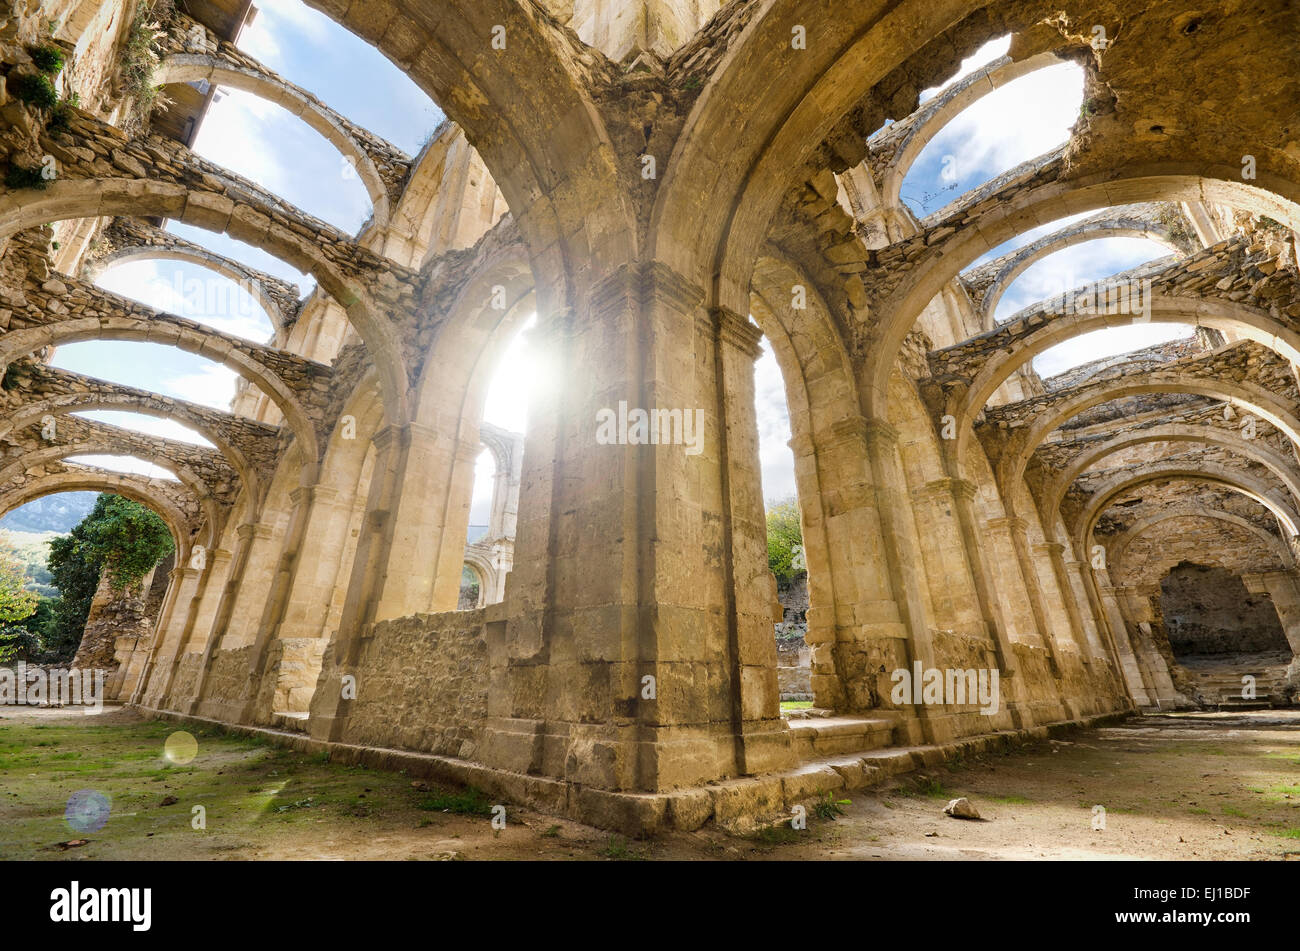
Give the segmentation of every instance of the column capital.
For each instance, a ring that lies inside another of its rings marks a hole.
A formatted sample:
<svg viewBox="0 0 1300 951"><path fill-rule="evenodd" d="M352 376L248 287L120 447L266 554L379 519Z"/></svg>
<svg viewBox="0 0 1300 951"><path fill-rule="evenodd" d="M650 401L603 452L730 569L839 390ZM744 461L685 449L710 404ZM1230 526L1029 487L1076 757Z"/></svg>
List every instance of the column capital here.
<svg viewBox="0 0 1300 951"><path fill-rule="evenodd" d="M761 347L762 331L747 318L727 308L718 306L711 309L710 316L712 323L711 329L717 333L720 340L731 344L754 360L758 359L762 351Z"/></svg>
<svg viewBox="0 0 1300 951"><path fill-rule="evenodd" d="M1017 516L1003 516L986 520L986 525L990 528L995 530L1002 529L1012 532L1023 534L1027 532L1027 523L1024 518Z"/></svg>
<svg viewBox="0 0 1300 951"><path fill-rule="evenodd" d="M899 430L887 421L882 419L874 418L857 417L854 421L856 425L860 427L870 451L878 448L892 450L897 446L900 436Z"/></svg>
<svg viewBox="0 0 1300 951"><path fill-rule="evenodd" d="M236 528L236 537L242 541L247 541L250 539L265 539L271 537L272 529L268 526L261 523L249 523L247 522L240 525ZM215 556L216 551L209 553Z"/></svg>
<svg viewBox="0 0 1300 951"><path fill-rule="evenodd" d="M1053 558L1063 558L1063 554L1065 550L1064 544L1057 542L1035 543L1032 548L1036 553L1045 554Z"/></svg>

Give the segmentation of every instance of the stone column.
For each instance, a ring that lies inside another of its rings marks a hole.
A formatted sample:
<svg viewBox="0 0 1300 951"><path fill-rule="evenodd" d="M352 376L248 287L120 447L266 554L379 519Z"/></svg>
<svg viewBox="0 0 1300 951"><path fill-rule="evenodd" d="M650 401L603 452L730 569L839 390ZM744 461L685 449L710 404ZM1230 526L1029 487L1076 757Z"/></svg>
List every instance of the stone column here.
<svg viewBox="0 0 1300 951"><path fill-rule="evenodd" d="M905 642L894 646L895 662L878 665L886 667L878 685L882 695L887 698L893 685L887 679L890 672L901 667L911 668L917 661L925 668L935 667L936 659L933 641L920 591L920 581L916 573L921 558L900 521L901 515L911 503L898 451L899 431L885 420L864 420L864 435L871 471L884 558L890 581L889 589L906 638ZM946 710L914 703L908 711L920 729L920 736L913 730L908 741L942 742L952 737Z"/></svg>
<svg viewBox="0 0 1300 951"><path fill-rule="evenodd" d="M169 588L156 625L154 640L147 663L141 674L130 701L132 705L152 705L144 698L155 695L150 689L150 680L158 672L169 671L171 659L183 632L176 627L176 616L188 617L188 607L195 597L201 572L186 566L172 568ZM157 686L156 696L161 697L164 688L161 681ZM156 679L166 680L165 675ZM169 641L171 650L168 654Z"/></svg>
<svg viewBox="0 0 1300 951"><path fill-rule="evenodd" d="M1089 643L1082 616L1064 556L1065 546L1059 543L1050 542L1035 545L1033 551L1041 557L1045 557L1051 565L1056 584L1068 619L1071 636L1078 649L1079 659L1085 665L1090 664L1092 651Z"/></svg>
<svg viewBox="0 0 1300 951"><path fill-rule="evenodd" d="M1123 589L1108 585L1098 585L1099 592L1115 644L1119 662L1131 695L1138 705L1144 707L1155 706L1153 691L1148 689L1148 679L1134 649L1127 620L1121 602Z"/></svg>
<svg viewBox="0 0 1300 951"><path fill-rule="evenodd" d="M1295 570L1285 570L1264 573L1258 576L1258 589L1267 593L1275 608L1283 631L1294 657L1300 660L1300 581ZM1248 583L1248 589L1255 593L1255 589Z"/></svg>
<svg viewBox="0 0 1300 951"><path fill-rule="evenodd" d="M195 637L209 634L213 629L213 621L218 607L220 584L218 577L224 578L230 565L232 554L228 550L215 549L207 553L204 569L195 569L199 576L196 593L190 602L176 650L171 657L171 662L166 689L160 701L170 704L171 709L180 709L177 699L173 695L177 674L184 657L193 652L189 648ZM192 697L186 700L183 712L190 712L190 699L197 699L201 688L201 667ZM205 651L211 647L210 640L205 646Z"/></svg>
<svg viewBox="0 0 1300 951"><path fill-rule="evenodd" d="M1025 684L1020 676L1014 648L989 580L986 558L978 531L974 503L979 488L972 481L954 478L952 482L954 510L957 514L970 572L974 583L985 627L992 633L1000 672L1000 681L1005 685L1007 694L1006 707L1017 729L1033 726L1033 717L1028 707Z"/></svg>
<svg viewBox="0 0 1300 951"><path fill-rule="evenodd" d="M1033 563L1028 540L1027 523L1023 518L1016 516L1005 516L1000 518L990 519L986 524L991 531L1005 533L1011 540L1035 628L1039 639L1046 651L1049 667L1053 677L1059 681L1061 674L1055 641L1045 607L1036 568Z"/></svg>
<svg viewBox="0 0 1300 951"><path fill-rule="evenodd" d="M1089 609L1088 613L1081 615L1088 642L1091 646L1093 657L1106 659L1108 662L1114 660L1103 638L1103 629L1102 606L1097 598L1085 563L1075 558L1064 562L1070 584L1078 605L1079 591L1083 591L1083 599L1087 602Z"/></svg>
<svg viewBox="0 0 1300 951"><path fill-rule="evenodd" d="M583 311L543 315L533 333L555 385L530 407L515 562L500 641L489 638L492 666L488 722L481 750L484 763L514 772L539 773L583 784L589 797L602 790L657 791L790 767L795 763L788 730L779 715L753 388L758 333L741 315L703 309L704 291L658 264L612 273L582 296ZM685 411L703 428L697 444L644 444L639 435L612 433L608 422L631 410Z"/></svg>

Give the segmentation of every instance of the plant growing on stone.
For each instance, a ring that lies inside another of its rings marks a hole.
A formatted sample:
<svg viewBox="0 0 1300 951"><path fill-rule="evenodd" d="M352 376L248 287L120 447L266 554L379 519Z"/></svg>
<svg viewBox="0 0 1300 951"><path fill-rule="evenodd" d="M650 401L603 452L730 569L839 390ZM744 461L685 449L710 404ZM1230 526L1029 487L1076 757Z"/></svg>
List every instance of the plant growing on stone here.
<svg viewBox="0 0 1300 951"><path fill-rule="evenodd" d="M30 105L44 109L53 109L58 103L59 99L58 94L50 80L46 76L38 74L20 75L10 80L8 85L11 93L20 100Z"/></svg>
<svg viewBox="0 0 1300 951"><path fill-rule="evenodd" d="M5 187L13 190L30 189L43 190L49 184L42 174L41 169L36 167L28 168L11 164L5 175Z"/></svg>
<svg viewBox="0 0 1300 951"><path fill-rule="evenodd" d="M85 528L79 541L90 553L98 556L104 568L108 571L111 587L120 591L138 584L160 561L174 550L174 544L168 527L157 514L139 503L118 496L105 494L99 496L94 509L79 527Z"/></svg>
<svg viewBox="0 0 1300 951"><path fill-rule="evenodd" d="M28 51L35 66L44 73L55 75L64 68L65 62L63 52L57 46L51 45L32 47Z"/></svg>
<svg viewBox="0 0 1300 951"><path fill-rule="evenodd" d="M154 0L154 3L141 3L126 40L120 63L120 70L127 97L133 101L136 107L133 124L143 124L157 107L164 104L159 98L160 87L154 83L154 75L160 62L159 49L161 40L168 34L164 26L174 14L173 0Z"/></svg>

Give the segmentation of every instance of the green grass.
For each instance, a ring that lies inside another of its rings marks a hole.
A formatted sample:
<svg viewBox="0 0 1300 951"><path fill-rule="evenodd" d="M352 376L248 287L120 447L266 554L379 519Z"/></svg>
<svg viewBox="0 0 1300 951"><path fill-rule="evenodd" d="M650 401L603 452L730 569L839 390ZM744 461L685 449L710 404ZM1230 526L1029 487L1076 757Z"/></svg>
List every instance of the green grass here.
<svg viewBox="0 0 1300 951"><path fill-rule="evenodd" d="M460 792L448 792L438 791L427 796L418 803L418 808L428 811L435 811L469 815L492 815L492 805L480 790L472 787Z"/></svg>
<svg viewBox="0 0 1300 951"><path fill-rule="evenodd" d="M813 708L813 701L781 701L780 706L781 712L797 710L805 710Z"/></svg>

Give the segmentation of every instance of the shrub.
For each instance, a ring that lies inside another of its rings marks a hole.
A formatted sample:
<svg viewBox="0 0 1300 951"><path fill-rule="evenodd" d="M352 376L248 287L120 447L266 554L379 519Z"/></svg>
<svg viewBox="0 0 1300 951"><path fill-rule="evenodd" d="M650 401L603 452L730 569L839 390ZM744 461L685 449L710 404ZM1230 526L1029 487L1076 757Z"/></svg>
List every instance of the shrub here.
<svg viewBox="0 0 1300 951"><path fill-rule="evenodd" d="M47 187L48 182L44 177L40 168L26 168L16 165L11 165L5 175L5 187L13 190L30 189L36 189L41 190Z"/></svg>
<svg viewBox="0 0 1300 951"><path fill-rule="evenodd" d="M65 64L64 53L56 46L48 45L46 46L29 48L28 52L32 59L35 66L44 73L55 75L63 69Z"/></svg>
<svg viewBox="0 0 1300 951"><path fill-rule="evenodd" d="M52 109L58 104L59 100L58 94L50 80L45 75L21 75L10 81L9 88L15 97L26 103L45 109Z"/></svg>

